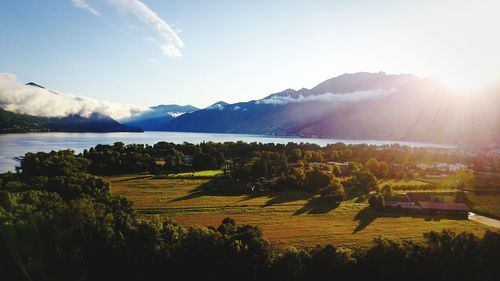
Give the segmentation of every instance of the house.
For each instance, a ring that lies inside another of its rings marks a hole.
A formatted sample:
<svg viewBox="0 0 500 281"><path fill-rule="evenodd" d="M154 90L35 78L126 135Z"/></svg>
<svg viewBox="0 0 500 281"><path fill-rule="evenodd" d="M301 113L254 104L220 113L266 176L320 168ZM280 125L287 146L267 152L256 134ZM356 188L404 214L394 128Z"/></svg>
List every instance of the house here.
<svg viewBox="0 0 500 281"><path fill-rule="evenodd" d="M336 165L340 168L341 172L345 172L349 167L349 162L341 162L329 161L331 162L327 162L327 164L332 165Z"/></svg>
<svg viewBox="0 0 500 281"><path fill-rule="evenodd" d="M464 203L455 203L433 202L427 202L419 201L418 204L421 208L423 212L425 212L433 214L450 214L467 215L470 210L470 208Z"/></svg>
<svg viewBox="0 0 500 281"><path fill-rule="evenodd" d="M312 162L309 164L313 167L317 168L321 168L327 165L327 163L317 162Z"/></svg>
<svg viewBox="0 0 500 281"><path fill-rule="evenodd" d="M182 161L187 164L191 164L193 160L193 156L189 155L185 155L184 157L183 155Z"/></svg>
<svg viewBox="0 0 500 281"><path fill-rule="evenodd" d="M464 203L450 203L431 201L414 201L408 196L398 198L390 198L384 202L384 210L391 211L401 213L422 214L445 215L456 215L468 217L467 216L470 209L468 205Z"/></svg>
<svg viewBox="0 0 500 281"><path fill-rule="evenodd" d="M435 169L444 172L455 172L461 169L465 169L469 167L468 166L464 164L460 163L417 163L416 166L419 169L425 170L428 169Z"/></svg>
<svg viewBox="0 0 500 281"><path fill-rule="evenodd" d="M399 213L401 212L406 213L410 213L415 214L421 212L421 207L413 202L408 202L392 201L388 201L384 203L385 210L394 211Z"/></svg>
<svg viewBox="0 0 500 281"><path fill-rule="evenodd" d="M330 161L326 163L329 163L327 164L333 165L337 165L342 168L343 167L347 168L349 166L349 162L340 162Z"/></svg>

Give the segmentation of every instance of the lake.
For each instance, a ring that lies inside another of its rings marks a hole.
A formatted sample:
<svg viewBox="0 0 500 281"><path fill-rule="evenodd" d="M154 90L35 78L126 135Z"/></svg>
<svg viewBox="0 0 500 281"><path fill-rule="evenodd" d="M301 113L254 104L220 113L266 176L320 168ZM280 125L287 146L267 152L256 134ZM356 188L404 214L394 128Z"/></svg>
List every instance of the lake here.
<svg viewBox="0 0 500 281"><path fill-rule="evenodd" d="M18 163L15 158L28 152L49 151L53 150L72 149L79 152L99 144L111 144L118 141L128 144L134 143L143 144L153 144L160 141L179 143L187 142L192 143L199 143L205 141L221 142L232 141L256 142L267 143L278 143L285 144L289 142L305 142L314 143L323 146L334 143L341 142L348 144L360 144L364 143L374 145L380 145L397 143L414 147L435 147L452 148L453 146L440 145L429 143L394 141L368 140L323 139L317 138L282 137L259 135L233 134L197 133L175 132L154 132L151 131L142 133L38 133L16 134L8 134L0 135L0 172L14 171L15 167Z"/></svg>

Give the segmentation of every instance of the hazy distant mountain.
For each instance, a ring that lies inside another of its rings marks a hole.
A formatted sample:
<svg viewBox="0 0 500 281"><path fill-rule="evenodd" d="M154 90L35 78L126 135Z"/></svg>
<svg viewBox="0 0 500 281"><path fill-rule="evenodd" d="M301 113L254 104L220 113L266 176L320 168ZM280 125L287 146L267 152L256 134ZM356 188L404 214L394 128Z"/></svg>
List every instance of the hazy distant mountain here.
<svg viewBox="0 0 500 281"><path fill-rule="evenodd" d="M431 80L418 78L412 75L389 75L381 73L364 73L346 74L324 81L313 88L296 90L290 89L270 95L260 100L232 104L217 103L204 109L185 114L172 120L163 126L164 130L177 131L268 134L347 138L429 141L449 143L498 141L500 134L500 117L497 109L499 105L496 95L482 95L466 101L464 97L453 93Z"/></svg>
<svg viewBox="0 0 500 281"><path fill-rule="evenodd" d="M39 117L15 113L4 110L0 108L0 133L14 133L37 132L142 132L141 129L124 125L116 121L109 117L95 114L87 118L75 115L64 117Z"/></svg>
<svg viewBox="0 0 500 281"><path fill-rule="evenodd" d="M237 133L276 134L284 135L293 134L299 134L295 128L316 124L327 114L353 102L364 99L369 100L377 98L383 95L387 95L395 91L392 85L398 85L406 81L414 81L417 77L404 75L387 75L383 73L360 73L344 75L326 81L311 89L302 89L298 90L288 89L281 92L272 94L260 100L232 104L218 103L201 110L186 114L169 122L165 127L166 130ZM357 84L352 81L358 80Z"/></svg>
<svg viewBox="0 0 500 281"><path fill-rule="evenodd" d="M172 104L167 105L160 105L152 107L150 111L145 112L132 118L122 121L124 124L140 128L144 130L151 131L160 130L172 119L182 115L183 114L197 110L199 109L195 107L190 105L183 106Z"/></svg>
<svg viewBox="0 0 500 281"><path fill-rule="evenodd" d="M0 133L45 132L142 132L143 130L136 127L124 125L99 111L112 111L112 104L108 103L81 97L70 97L65 95L61 95L33 82L22 84L16 81L13 77L6 74L0 74L3 83L0 87ZM119 104L117 108L128 107Z"/></svg>

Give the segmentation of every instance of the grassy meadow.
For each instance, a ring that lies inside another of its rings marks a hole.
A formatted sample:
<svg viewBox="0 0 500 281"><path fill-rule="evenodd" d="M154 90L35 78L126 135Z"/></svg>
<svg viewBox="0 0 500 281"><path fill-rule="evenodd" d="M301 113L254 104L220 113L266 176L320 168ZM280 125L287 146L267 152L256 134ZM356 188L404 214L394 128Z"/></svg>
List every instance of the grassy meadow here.
<svg viewBox="0 0 500 281"><path fill-rule="evenodd" d="M276 193L267 192L243 195L209 194L203 190L203 185L208 183L211 179L197 179L173 178L155 179L148 175L127 175L107 178L112 182L111 188L113 193L124 196L134 201L135 207L140 217L146 219L156 216L173 218L185 226L194 225L217 226L223 218L230 216L239 223L256 224L263 230L265 237L278 246L292 245L305 246L313 246L317 244L332 244L340 246L361 246L368 243L374 238L380 235L396 239L422 239L422 233L433 230L439 231L445 228L455 231L468 231L480 235L489 228L476 222L456 219L417 216L413 217L394 214L378 214L367 208L366 198L354 198L337 205L305 192L293 190Z"/></svg>
<svg viewBox="0 0 500 281"><path fill-rule="evenodd" d="M209 178L216 177L224 175L224 170L202 170L204 171L184 172L180 173L157 176L155 177L160 178Z"/></svg>
<svg viewBox="0 0 500 281"><path fill-rule="evenodd" d="M492 194L478 194L474 192L468 192L467 196L471 203L472 203L472 207L473 211L478 212L476 213L492 216L496 218L500 219L500 193Z"/></svg>

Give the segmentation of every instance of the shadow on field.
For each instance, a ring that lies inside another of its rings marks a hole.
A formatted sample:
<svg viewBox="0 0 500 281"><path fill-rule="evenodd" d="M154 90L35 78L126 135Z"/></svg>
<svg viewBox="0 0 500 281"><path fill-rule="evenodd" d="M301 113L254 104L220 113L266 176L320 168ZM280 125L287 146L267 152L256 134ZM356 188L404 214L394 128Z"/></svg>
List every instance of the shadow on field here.
<svg viewBox="0 0 500 281"><path fill-rule="evenodd" d="M264 206L266 207L278 204L282 204L284 203L302 200L307 200L305 199L311 198L312 195L306 192L280 192L272 195L272 198L268 200Z"/></svg>
<svg viewBox="0 0 500 281"><path fill-rule="evenodd" d="M374 210L367 207L363 209L355 215L354 220L358 220L359 222L358 226L354 229L353 234L358 232L362 230L372 223L378 216L379 214L375 211Z"/></svg>
<svg viewBox="0 0 500 281"><path fill-rule="evenodd" d="M242 202L253 199L263 197L269 198L262 207L267 207L284 203L308 199L312 197L312 194L304 191L298 191L294 190L294 191L267 192L255 192L246 194L244 198L237 202Z"/></svg>
<svg viewBox="0 0 500 281"><path fill-rule="evenodd" d="M207 187L211 185L210 181L202 184L197 187L189 192L189 194L179 197L173 199L168 202L175 202L192 199L200 197L205 195L209 195L210 193L211 192L207 191Z"/></svg>
<svg viewBox="0 0 500 281"><path fill-rule="evenodd" d="M339 202L332 202L326 199L322 198L318 196L314 196L316 197L311 197L303 207L296 211L293 215L299 215L307 213L308 214L324 214L329 212L333 210L339 206Z"/></svg>

